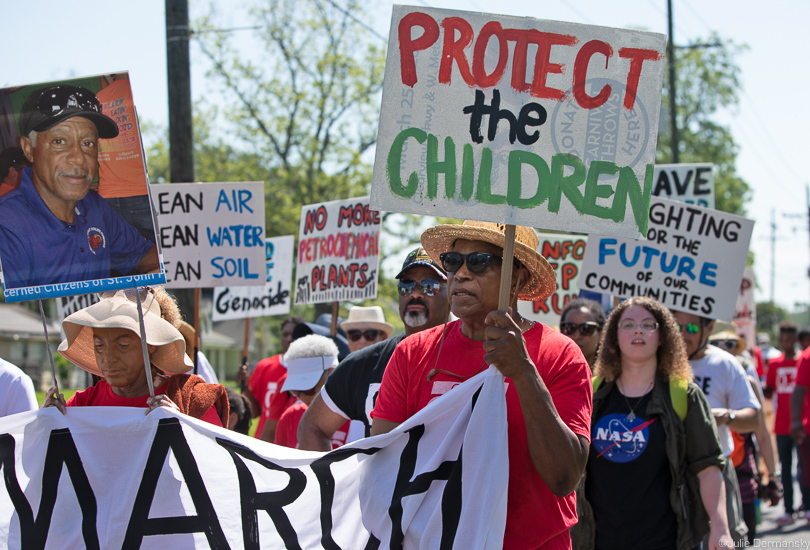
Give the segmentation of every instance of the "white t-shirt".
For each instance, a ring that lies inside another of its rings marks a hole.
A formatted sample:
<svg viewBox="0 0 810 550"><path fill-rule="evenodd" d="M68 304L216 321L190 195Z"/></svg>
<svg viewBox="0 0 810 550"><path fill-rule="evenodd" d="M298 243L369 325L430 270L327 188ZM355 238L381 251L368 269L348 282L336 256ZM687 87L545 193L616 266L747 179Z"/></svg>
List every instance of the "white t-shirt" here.
<svg viewBox="0 0 810 550"><path fill-rule="evenodd" d="M6 416L22 412L36 410L38 407L34 386L31 378L16 366L0 358L0 416Z"/></svg>
<svg viewBox="0 0 810 550"><path fill-rule="evenodd" d="M742 366L734 356L727 352L714 346L709 345L703 358L690 361L695 378L695 382L703 391L709 403L712 408L725 408L735 410L749 407L759 409L760 405L747 379L746 374ZM733 438L727 425L718 426L718 435L724 455L729 456L734 448Z"/></svg>

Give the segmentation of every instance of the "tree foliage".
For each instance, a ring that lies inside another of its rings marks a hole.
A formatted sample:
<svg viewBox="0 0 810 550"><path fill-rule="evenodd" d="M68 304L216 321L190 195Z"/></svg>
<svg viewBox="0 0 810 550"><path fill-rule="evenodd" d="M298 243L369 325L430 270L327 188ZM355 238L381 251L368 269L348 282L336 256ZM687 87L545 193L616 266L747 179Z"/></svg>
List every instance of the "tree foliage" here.
<svg viewBox="0 0 810 550"><path fill-rule="evenodd" d="M193 26L196 41L210 65L207 76L221 88L230 105L219 120L228 136L228 154L248 154L266 167L267 235L296 233L301 205L361 195L367 192L372 168L362 157L376 142L378 106L384 68L384 44L361 24L362 5L351 1L344 10L328 0L267 0L248 8L248 18L256 27L250 52L236 46L234 33L218 32L218 19L213 9Z"/></svg>
<svg viewBox="0 0 810 550"><path fill-rule="evenodd" d="M729 128L718 123L715 118L720 110L737 108L739 101L739 93L742 87L740 68L734 59L748 47L721 38L714 33L707 39L698 41L689 47L676 49L676 96L677 125L679 133L679 162L684 163L711 162L716 165L715 180L715 207L719 210L741 215L745 215L745 206L752 196L749 185L736 174L736 159L739 149ZM658 163L672 163L671 134L668 127L666 133L659 138L656 159ZM666 71L665 76L662 105L669 106L669 77Z"/></svg>

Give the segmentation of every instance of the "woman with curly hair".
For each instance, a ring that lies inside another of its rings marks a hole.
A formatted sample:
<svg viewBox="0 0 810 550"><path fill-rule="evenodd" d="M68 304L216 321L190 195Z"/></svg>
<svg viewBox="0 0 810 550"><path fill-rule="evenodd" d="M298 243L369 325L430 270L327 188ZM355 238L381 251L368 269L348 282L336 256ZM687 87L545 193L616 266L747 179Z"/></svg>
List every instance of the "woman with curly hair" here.
<svg viewBox="0 0 810 550"><path fill-rule="evenodd" d="M704 395L692 381L691 371L677 325L670 311L657 301L644 297L636 297L620 303L611 314L604 329L595 370L591 446L585 475L584 490L580 490L580 517L575 538L578 547L607 549L652 548L686 550L697 547L706 533L710 531L710 550L733 546L727 525L722 474L723 458L710 408Z"/></svg>

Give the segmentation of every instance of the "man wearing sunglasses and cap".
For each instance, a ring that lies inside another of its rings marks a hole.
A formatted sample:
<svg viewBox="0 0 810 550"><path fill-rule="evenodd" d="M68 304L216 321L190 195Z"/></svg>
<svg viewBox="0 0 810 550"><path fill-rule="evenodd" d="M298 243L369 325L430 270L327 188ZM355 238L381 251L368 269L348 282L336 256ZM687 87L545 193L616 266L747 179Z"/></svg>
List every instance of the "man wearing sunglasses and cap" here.
<svg viewBox="0 0 810 550"><path fill-rule="evenodd" d="M517 226L515 240L515 265L510 282L509 311L497 310L506 226L487 222L467 221L462 225L440 225L423 232L422 243L427 253L447 271L451 311L460 319L406 338L396 349L385 372L373 416L372 435L389 432L432 401L493 364L505 377L508 428L509 484L503 549L545 548L570 548L569 528L577 521L574 490L584 470L588 453L592 399L591 372L579 348L567 337L550 328L522 317L517 311L517 300L539 300L551 294L557 285L553 269L537 250L538 236L532 228Z"/></svg>
<svg viewBox="0 0 810 550"><path fill-rule="evenodd" d="M23 104L20 122L22 131L21 148L32 166L23 169L19 188L0 198L0 255L6 288L13 288L109 278L113 272L123 275L153 273L159 270L157 248L117 214L91 187L98 173L99 140L118 136L118 125L102 112L101 104L91 90L69 85L57 85L34 90Z"/></svg>
<svg viewBox="0 0 810 550"><path fill-rule="evenodd" d="M702 389L711 407L723 453L728 458L734 449L734 442L730 429L742 434L755 431L758 425L760 404L750 385L743 367L735 357L726 351L709 344L709 340L714 328L715 320L690 313L672 310L673 314L679 326L696 384ZM726 488L727 512L730 532L735 541L741 540L748 531L742 518L742 504L736 475L732 461L727 459L723 474Z"/></svg>
<svg viewBox="0 0 810 550"><path fill-rule="evenodd" d="M374 406L386 366L397 345L408 336L441 325L447 321L449 313L449 302L447 296L446 274L430 257L421 246L408 254L398 275L399 313L405 325L405 333L382 341L351 354L340 363L305 413L298 428L299 448L316 451L329 451L331 436L349 419L364 424L364 436L369 436L372 420L370 414Z"/></svg>

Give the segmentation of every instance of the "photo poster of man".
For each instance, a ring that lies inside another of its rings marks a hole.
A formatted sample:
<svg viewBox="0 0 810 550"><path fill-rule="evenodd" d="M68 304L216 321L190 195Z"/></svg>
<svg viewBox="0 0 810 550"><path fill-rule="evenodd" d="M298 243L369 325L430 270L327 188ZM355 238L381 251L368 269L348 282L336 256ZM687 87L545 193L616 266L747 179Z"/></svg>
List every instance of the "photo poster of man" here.
<svg viewBox="0 0 810 550"><path fill-rule="evenodd" d="M141 137L128 72L122 72L0 89L0 277L6 302L15 302L166 283L157 243L155 218L151 205Z"/></svg>

